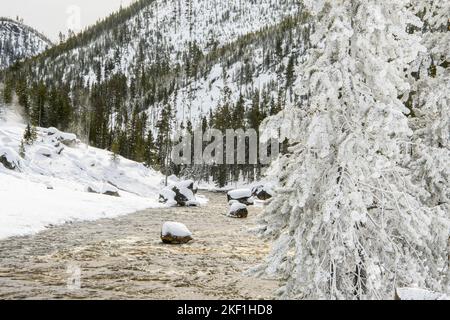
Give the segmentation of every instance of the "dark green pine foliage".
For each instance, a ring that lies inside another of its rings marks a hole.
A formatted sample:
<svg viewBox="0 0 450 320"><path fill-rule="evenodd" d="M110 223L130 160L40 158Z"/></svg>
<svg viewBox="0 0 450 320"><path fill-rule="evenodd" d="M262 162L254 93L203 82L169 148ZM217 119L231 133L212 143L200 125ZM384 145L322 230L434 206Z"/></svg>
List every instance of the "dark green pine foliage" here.
<svg viewBox="0 0 450 320"><path fill-rule="evenodd" d="M157 151L157 162L158 166L164 173L169 174L170 166L170 156L172 145L171 135L173 127L173 122L174 118L172 108L170 104L166 103L162 110L158 121L156 125L156 128L158 132L156 139Z"/></svg>

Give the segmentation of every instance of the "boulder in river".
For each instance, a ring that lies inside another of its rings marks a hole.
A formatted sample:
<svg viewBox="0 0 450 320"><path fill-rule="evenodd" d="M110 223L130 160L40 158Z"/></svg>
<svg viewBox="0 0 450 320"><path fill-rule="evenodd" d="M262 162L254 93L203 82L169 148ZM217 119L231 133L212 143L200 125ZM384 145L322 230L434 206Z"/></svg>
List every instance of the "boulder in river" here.
<svg viewBox="0 0 450 320"><path fill-rule="evenodd" d="M247 218L248 216L248 210L246 205L236 201L232 201L228 215L229 216L235 218Z"/></svg>
<svg viewBox="0 0 450 320"><path fill-rule="evenodd" d="M184 224L176 222L167 222L163 224L161 234L161 240L166 244L184 244L189 242L193 239L192 234L189 230Z"/></svg>
<svg viewBox="0 0 450 320"><path fill-rule="evenodd" d="M233 190L227 193L228 201L230 201L235 200L247 206L249 205L253 205L254 204L254 200L252 196L252 193L250 189L236 189L238 190Z"/></svg>
<svg viewBox="0 0 450 320"><path fill-rule="evenodd" d="M160 192L159 196L159 200L161 203L165 203L171 206L176 206L174 205L183 206L198 206L199 204L195 196L196 189L193 181L184 181L176 184L176 185L165 188Z"/></svg>
<svg viewBox="0 0 450 320"><path fill-rule="evenodd" d="M261 185L257 186L252 189L252 196L256 198L263 201L271 199L273 196L273 191L271 185L265 184L267 185Z"/></svg>

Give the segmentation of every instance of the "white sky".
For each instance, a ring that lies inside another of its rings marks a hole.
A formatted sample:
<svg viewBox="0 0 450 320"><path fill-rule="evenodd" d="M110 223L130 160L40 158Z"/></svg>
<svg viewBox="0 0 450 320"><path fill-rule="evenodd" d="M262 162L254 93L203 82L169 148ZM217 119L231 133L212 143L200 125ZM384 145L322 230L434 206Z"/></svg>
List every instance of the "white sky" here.
<svg viewBox="0 0 450 320"><path fill-rule="evenodd" d="M14 19L18 16L24 19L24 23L34 28L43 33L53 41L57 41L59 32L67 33L68 29L81 29L94 23L99 19L105 17L120 7L120 5L127 6L136 0L0 0L0 16L8 17Z"/></svg>

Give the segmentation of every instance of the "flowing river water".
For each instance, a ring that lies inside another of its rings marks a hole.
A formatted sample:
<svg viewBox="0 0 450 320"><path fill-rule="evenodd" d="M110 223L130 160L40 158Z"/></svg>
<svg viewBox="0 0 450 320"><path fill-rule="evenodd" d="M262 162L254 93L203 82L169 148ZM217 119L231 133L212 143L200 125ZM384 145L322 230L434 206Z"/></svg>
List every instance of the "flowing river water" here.
<svg viewBox="0 0 450 320"><path fill-rule="evenodd" d="M246 275L245 271L261 262L269 252L269 245L248 231L255 227L257 215L261 213L261 208L251 207L248 219L233 219L222 215L228 210L225 194L203 192L210 202L199 208L182 208L152 209L112 219L104 219L91 222L78 222L50 228L40 233L30 236L10 238L0 241L0 299L272 299L278 284L275 280L254 278ZM195 240L186 245L163 245L160 239L161 226L164 221L177 221L186 224L193 234Z"/></svg>

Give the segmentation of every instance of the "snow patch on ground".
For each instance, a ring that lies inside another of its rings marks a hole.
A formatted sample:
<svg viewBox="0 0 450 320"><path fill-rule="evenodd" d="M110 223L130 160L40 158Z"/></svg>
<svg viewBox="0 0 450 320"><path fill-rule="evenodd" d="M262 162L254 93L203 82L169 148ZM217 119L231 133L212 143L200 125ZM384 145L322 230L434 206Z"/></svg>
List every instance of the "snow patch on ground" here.
<svg viewBox="0 0 450 320"><path fill-rule="evenodd" d="M442 293L435 292L422 289L418 288L400 288L398 289L397 290L397 294L401 301L402 300L449 300L448 296Z"/></svg>
<svg viewBox="0 0 450 320"><path fill-rule="evenodd" d="M46 226L79 220L90 220L127 214L140 210L163 206L157 201L163 178L161 174L138 163L120 157L115 163L110 152L88 146L77 141L76 145L66 146L62 142L77 140L75 135L63 133L53 128L48 129L38 128L38 138L34 144L26 147L25 158L19 157L19 147L25 128L25 124L16 110L9 108L3 111L0 121L0 146L2 152L8 160L20 164L15 170L10 170L0 163L0 238L23 235L42 231ZM101 193L108 191L118 191L121 197L115 197L87 192L88 186Z"/></svg>

